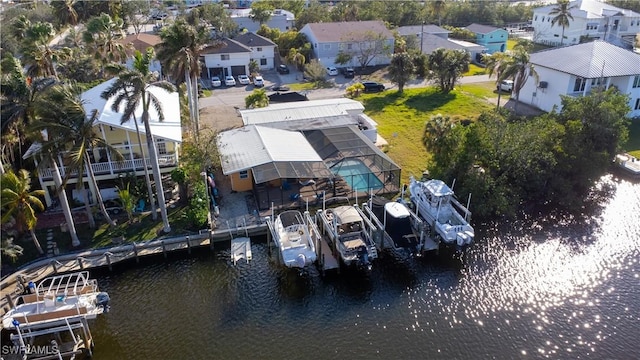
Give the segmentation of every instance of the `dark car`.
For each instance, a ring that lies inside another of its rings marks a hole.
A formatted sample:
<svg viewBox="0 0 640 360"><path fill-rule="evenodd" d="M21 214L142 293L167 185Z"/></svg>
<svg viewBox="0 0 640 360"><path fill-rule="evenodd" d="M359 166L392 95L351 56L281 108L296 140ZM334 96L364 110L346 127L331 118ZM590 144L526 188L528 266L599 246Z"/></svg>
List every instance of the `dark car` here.
<svg viewBox="0 0 640 360"><path fill-rule="evenodd" d="M283 74L289 74L290 70L289 69L286 65L282 64L280 65L279 65L277 69L278 73Z"/></svg>
<svg viewBox="0 0 640 360"><path fill-rule="evenodd" d="M108 213L112 215L116 215L124 211L124 209L119 199L109 199L111 200L106 200L103 202Z"/></svg>
<svg viewBox="0 0 640 360"><path fill-rule="evenodd" d="M290 89L290 87L285 85L275 85L272 87L272 91L281 92L289 91Z"/></svg>
<svg viewBox="0 0 640 360"><path fill-rule="evenodd" d="M354 78L355 74L355 72L353 68L346 68L343 73L345 78Z"/></svg>
<svg viewBox="0 0 640 360"><path fill-rule="evenodd" d="M377 82L367 81L365 82L361 82L364 87L364 92L380 92L385 90L385 86L382 84Z"/></svg>

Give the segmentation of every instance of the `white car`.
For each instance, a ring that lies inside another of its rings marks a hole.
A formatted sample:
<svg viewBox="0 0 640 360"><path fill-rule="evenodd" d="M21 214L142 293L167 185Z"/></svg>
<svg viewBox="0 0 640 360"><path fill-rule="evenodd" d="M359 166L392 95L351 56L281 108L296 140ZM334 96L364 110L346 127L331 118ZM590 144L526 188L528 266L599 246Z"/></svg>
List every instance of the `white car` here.
<svg viewBox="0 0 640 360"><path fill-rule="evenodd" d="M236 82L233 76L228 75L228 76L225 77L225 85L228 86L235 86L236 84Z"/></svg>
<svg viewBox="0 0 640 360"><path fill-rule="evenodd" d="M264 85L264 78L263 80L262 76L255 76L253 82L254 86L259 87L263 87Z"/></svg>
<svg viewBox="0 0 640 360"><path fill-rule="evenodd" d="M222 84L220 78L216 76L215 76L211 78L211 83L213 87L220 87Z"/></svg>
<svg viewBox="0 0 640 360"><path fill-rule="evenodd" d="M336 76L338 75L338 71L337 68L333 67L327 67L326 70L327 70L327 74L331 76Z"/></svg>
<svg viewBox="0 0 640 360"><path fill-rule="evenodd" d="M250 80L248 76L243 74L242 75L238 75L238 82L242 85L246 85L250 84Z"/></svg>
<svg viewBox="0 0 640 360"><path fill-rule="evenodd" d="M498 86L498 89L499 91L512 92L514 82L511 80L502 80Z"/></svg>

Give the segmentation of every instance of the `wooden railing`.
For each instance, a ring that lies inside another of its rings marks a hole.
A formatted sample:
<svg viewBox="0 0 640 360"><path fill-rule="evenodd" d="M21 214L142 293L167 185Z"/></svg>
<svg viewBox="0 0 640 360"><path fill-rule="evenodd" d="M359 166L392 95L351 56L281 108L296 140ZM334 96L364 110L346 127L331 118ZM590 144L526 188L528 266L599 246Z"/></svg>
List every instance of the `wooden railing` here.
<svg viewBox="0 0 640 360"><path fill-rule="evenodd" d="M144 161L146 160L147 167L151 165L150 157L145 159L138 159L118 161L94 163L91 165L95 175L115 174L123 172L143 170L144 166ZM177 166L177 158L175 154L169 154L165 155L158 155L158 162L161 167ZM40 169L40 174L43 179L52 179L52 168ZM62 166L58 168L62 177L66 174L66 167ZM77 178L77 172L75 171L71 174ZM85 171L82 175L84 176L88 176Z"/></svg>

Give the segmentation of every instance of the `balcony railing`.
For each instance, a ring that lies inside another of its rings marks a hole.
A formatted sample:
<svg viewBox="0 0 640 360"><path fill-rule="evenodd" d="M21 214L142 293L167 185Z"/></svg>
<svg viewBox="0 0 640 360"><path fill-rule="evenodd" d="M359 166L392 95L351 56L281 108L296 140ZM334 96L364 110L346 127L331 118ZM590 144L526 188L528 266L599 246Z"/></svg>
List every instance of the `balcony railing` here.
<svg viewBox="0 0 640 360"><path fill-rule="evenodd" d="M118 161L93 163L92 166L93 171L96 176L101 175L106 175L110 174L115 175L121 173L133 171L143 170L145 161L148 167L151 165L150 157L145 159L137 159ZM161 167L171 167L177 165L177 158L176 154L168 154L164 155L158 155L158 162ZM43 179L52 179L52 168L40 169L40 174ZM62 166L59 169L62 177L64 177L66 173L66 167ZM73 177L77 177L77 173L75 170L72 174ZM83 177L89 176L85 172L83 172Z"/></svg>

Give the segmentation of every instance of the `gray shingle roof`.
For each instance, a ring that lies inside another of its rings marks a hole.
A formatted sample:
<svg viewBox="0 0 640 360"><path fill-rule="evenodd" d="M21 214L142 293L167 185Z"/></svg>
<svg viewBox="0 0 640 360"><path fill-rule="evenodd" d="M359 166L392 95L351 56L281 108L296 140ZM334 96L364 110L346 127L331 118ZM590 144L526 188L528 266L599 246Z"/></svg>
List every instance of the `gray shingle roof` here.
<svg viewBox="0 0 640 360"><path fill-rule="evenodd" d="M201 51L201 55L208 54L219 54L238 53L251 52L251 49L244 45L236 41L231 39L225 38L222 42L222 46L218 46L213 44L208 46Z"/></svg>
<svg viewBox="0 0 640 360"><path fill-rule="evenodd" d="M592 42L559 48L547 50L531 54L530 61L535 65L549 68L584 78L592 78L636 75L640 74L640 55L601 40L597 40Z"/></svg>
<svg viewBox="0 0 640 360"><path fill-rule="evenodd" d="M492 26L479 24L475 23L473 23L469 25L465 28L477 34L487 34L492 32L498 30L498 28Z"/></svg>
<svg viewBox="0 0 640 360"><path fill-rule="evenodd" d="M382 21L358 21L356 22L342 22L320 23L310 23L304 26L308 26L316 37L319 42L332 42L355 41L366 40L366 34L372 32L378 34L382 34L387 39L392 39L393 35L390 30L388 30Z"/></svg>
<svg viewBox="0 0 640 360"><path fill-rule="evenodd" d="M234 37L234 40L248 47L263 46L275 46L276 44L269 39L251 32L246 32L248 33L241 34Z"/></svg>
<svg viewBox="0 0 640 360"><path fill-rule="evenodd" d="M484 46L469 42L452 40L453 39L444 39L436 35L428 34L424 34L422 40L422 49L425 54L429 54L439 48L442 48L450 50L479 50L486 49Z"/></svg>

